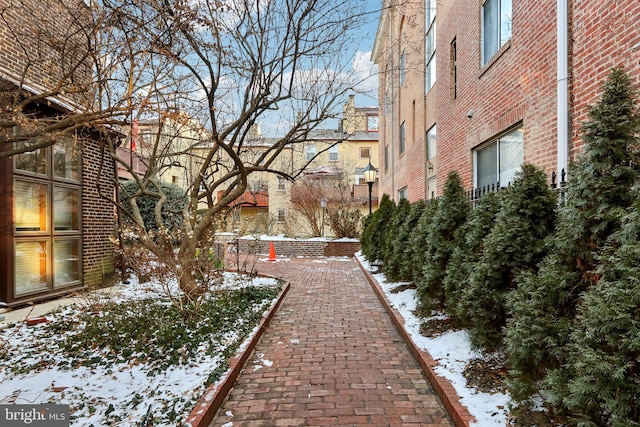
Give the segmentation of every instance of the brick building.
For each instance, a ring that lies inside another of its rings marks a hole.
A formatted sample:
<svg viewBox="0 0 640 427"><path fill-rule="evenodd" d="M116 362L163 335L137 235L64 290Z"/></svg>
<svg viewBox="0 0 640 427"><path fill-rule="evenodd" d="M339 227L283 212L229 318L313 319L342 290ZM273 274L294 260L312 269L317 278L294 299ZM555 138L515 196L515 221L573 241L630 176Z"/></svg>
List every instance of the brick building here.
<svg viewBox="0 0 640 427"><path fill-rule="evenodd" d="M523 161L537 164L550 174L555 170L559 175L580 148L580 123L586 119L587 106L596 102L603 82L612 68L622 66L640 87L640 4L631 0L592 2L584 0L562 0L555 2L536 0L429 0L418 2L385 0L372 56L380 68L381 131L380 189L397 199L407 197L412 201L437 195L451 169L460 172L466 189L508 184Z"/></svg>
<svg viewBox="0 0 640 427"><path fill-rule="evenodd" d="M19 2L0 0L0 98L3 126L0 130L1 148L6 152L42 142L42 146L14 155L0 157L0 300L15 305L48 298L84 287L100 284L114 272L113 246L108 239L114 234L114 208L103 196L112 196L114 192L113 163L104 157L102 143L94 128L86 126L71 126L62 130L52 130L51 124L89 110L92 100L90 88L91 64L86 60L90 49L86 31L92 23L86 2L75 0L26 0Z"/></svg>

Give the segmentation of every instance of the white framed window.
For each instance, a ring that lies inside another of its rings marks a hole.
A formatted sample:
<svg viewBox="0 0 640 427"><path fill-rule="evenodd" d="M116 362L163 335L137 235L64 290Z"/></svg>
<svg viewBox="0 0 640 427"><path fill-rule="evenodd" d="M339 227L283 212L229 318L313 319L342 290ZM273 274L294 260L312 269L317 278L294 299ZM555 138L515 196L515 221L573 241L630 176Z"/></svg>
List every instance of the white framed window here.
<svg viewBox="0 0 640 427"><path fill-rule="evenodd" d="M513 179L516 173L520 170L523 160L523 128L519 127L488 143L483 145L475 150L473 154L474 160L474 188L492 187L492 185L499 184L501 188L507 186Z"/></svg>
<svg viewBox="0 0 640 427"><path fill-rule="evenodd" d="M433 176L427 180L427 199L432 199L436 198L437 194L437 176Z"/></svg>
<svg viewBox="0 0 640 427"><path fill-rule="evenodd" d="M425 62L426 66L425 71L425 93L428 93L435 83L436 79L436 57L435 53L436 47L436 24L435 20L436 14L436 4L437 0L429 0L425 2L425 18L426 16L425 25L426 34L425 39Z"/></svg>
<svg viewBox="0 0 640 427"><path fill-rule="evenodd" d="M379 130L379 119L377 115L368 115L367 118L367 131L372 132L378 132Z"/></svg>
<svg viewBox="0 0 640 427"><path fill-rule="evenodd" d="M482 28L482 65L485 65L511 37L512 29L512 0L485 0L482 6L481 16Z"/></svg>
<svg viewBox="0 0 640 427"><path fill-rule="evenodd" d="M277 222L284 222L286 217L286 210L283 208L278 208L277 213Z"/></svg>
<svg viewBox="0 0 640 427"><path fill-rule="evenodd" d="M286 189L286 180L282 177L278 177L277 180L277 190L280 191L285 191Z"/></svg>
<svg viewBox="0 0 640 427"><path fill-rule="evenodd" d="M406 186L398 190L398 200L407 199L407 186Z"/></svg>
<svg viewBox="0 0 640 427"><path fill-rule="evenodd" d="M330 147L328 151L329 151L329 161L333 161L334 162L339 160L339 146L337 145L333 145L335 146Z"/></svg>
<svg viewBox="0 0 640 427"><path fill-rule="evenodd" d="M437 132L436 125L434 125L426 132L427 152L427 160L431 160L435 158L437 153Z"/></svg>
<svg viewBox="0 0 640 427"><path fill-rule="evenodd" d="M306 146L306 160L309 161L313 159L316 155L316 146L312 144Z"/></svg>

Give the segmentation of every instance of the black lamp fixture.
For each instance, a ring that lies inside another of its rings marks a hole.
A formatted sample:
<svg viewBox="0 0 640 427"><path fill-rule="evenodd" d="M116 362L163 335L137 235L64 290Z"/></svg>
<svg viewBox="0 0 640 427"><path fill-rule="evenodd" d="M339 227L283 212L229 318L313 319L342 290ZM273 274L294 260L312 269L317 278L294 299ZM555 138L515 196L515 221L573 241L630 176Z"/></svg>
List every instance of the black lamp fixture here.
<svg viewBox="0 0 640 427"><path fill-rule="evenodd" d="M368 185L369 191L369 213L371 216L372 210L372 187L375 182L377 175L378 170L372 166L370 160L367 165L363 170L364 178Z"/></svg>

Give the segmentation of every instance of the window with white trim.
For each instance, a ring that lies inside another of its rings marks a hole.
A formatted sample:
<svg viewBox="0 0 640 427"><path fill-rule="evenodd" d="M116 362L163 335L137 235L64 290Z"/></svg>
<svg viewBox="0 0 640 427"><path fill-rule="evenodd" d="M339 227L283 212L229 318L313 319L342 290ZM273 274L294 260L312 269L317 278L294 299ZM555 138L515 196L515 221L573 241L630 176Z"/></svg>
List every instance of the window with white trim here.
<svg viewBox="0 0 640 427"><path fill-rule="evenodd" d="M277 190L280 191L285 191L286 189L286 182L285 178L281 177L278 177L277 180Z"/></svg>
<svg viewBox="0 0 640 427"><path fill-rule="evenodd" d="M425 25L426 32L425 41L425 89L427 94L436 82L436 57L435 53L436 47L436 24L435 20L436 14L436 4L437 0L429 0L425 2L425 18L426 16Z"/></svg>
<svg viewBox="0 0 640 427"><path fill-rule="evenodd" d="M313 159L316 155L316 146L311 144L306 146L306 160L309 161Z"/></svg>
<svg viewBox="0 0 640 427"><path fill-rule="evenodd" d="M482 6L481 16L482 26L482 65L486 64L511 37L512 29L512 0L485 0Z"/></svg>
<svg viewBox="0 0 640 427"><path fill-rule="evenodd" d="M490 187L499 184L501 188L507 186L513 179L516 173L520 170L523 160L523 128L521 127L507 133L500 137L483 145L474 151L474 188Z"/></svg>
<svg viewBox="0 0 640 427"><path fill-rule="evenodd" d="M283 222L285 221L286 211L284 208L278 208L277 213L277 222Z"/></svg>
<svg viewBox="0 0 640 427"><path fill-rule="evenodd" d="M313 159L316 155L316 146L312 144L308 144L310 145L307 145L307 160L313 160Z"/></svg>
<svg viewBox="0 0 640 427"><path fill-rule="evenodd" d="M398 190L398 200L407 199L407 186L406 186Z"/></svg>
<svg viewBox="0 0 640 427"><path fill-rule="evenodd" d="M436 125L433 125L427 132L426 136L427 146L427 160L431 160L436 157L437 143L437 132Z"/></svg>
<svg viewBox="0 0 640 427"><path fill-rule="evenodd" d="M334 162L339 160L339 146L337 145L333 145L335 146L330 147L328 151L329 153L329 161L330 161Z"/></svg>

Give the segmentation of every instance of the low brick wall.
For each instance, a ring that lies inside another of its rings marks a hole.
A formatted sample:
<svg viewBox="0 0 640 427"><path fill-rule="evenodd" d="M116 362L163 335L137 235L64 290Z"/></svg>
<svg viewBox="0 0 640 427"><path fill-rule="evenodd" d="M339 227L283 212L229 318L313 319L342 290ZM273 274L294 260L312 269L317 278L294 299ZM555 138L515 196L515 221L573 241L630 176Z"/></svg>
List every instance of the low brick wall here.
<svg viewBox="0 0 640 427"><path fill-rule="evenodd" d="M360 250L360 243L357 241L340 241L304 240L262 240L240 239L238 241L240 253L253 253L261 255L269 255L270 243L273 243L275 251L277 256L290 258L297 257L321 257L325 256L338 257L342 256L353 257L354 253Z"/></svg>

